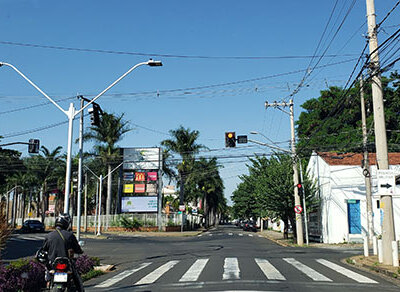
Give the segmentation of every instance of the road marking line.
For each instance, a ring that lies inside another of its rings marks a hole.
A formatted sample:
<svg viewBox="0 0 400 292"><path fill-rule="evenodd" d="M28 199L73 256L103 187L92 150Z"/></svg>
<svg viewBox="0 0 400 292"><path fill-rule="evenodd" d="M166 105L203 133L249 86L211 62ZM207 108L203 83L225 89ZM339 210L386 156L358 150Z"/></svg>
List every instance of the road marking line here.
<svg viewBox="0 0 400 292"><path fill-rule="evenodd" d="M200 237L203 235L201 234L199 235L197 236Z"/></svg>
<svg viewBox="0 0 400 292"><path fill-rule="evenodd" d="M243 236L243 234L239 233L239 236Z"/></svg>
<svg viewBox="0 0 400 292"><path fill-rule="evenodd" d="M138 285L149 284L153 283L158 280L161 276L175 266L179 261L170 261L165 264L161 266L143 278L139 281L134 284L134 285Z"/></svg>
<svg viewBox="0 0 400 292"><path fill-rule="evenodd" d="M209 260L210 259L199 259L195 261L195 262L189 269L182 277L179 281L180 282L186 282L193 281L197 281L201 273Z"/></svg>
<svg viewBox="0 0 400 292"><path fill-rule="evenodd" d="M223 280L236 279L240 279L240 271L239 267L238 260L237 258L225 258L224 265L224 267Z"/></svg>
<svg viewBox="0 0 400 292"><path fill-rule="evenodd" d="M328 282L332 282L332 280L319 273L313 269L299 262L293 258L283 258L283 260L284 260L295 267L297 269L302 272L309 277L315 281L321 281Z"/></svg>
<svg viewBox="0 0 400 292"><path fill-rule="evenodd" d="M212 236L214 234L209 234L207 235Z"/></svg>
<svg viewBox="0 0 400 292"><path fill-rule="evenodd" d="M259 238L260 236L260 238L264 236L258 235Z"/></svg>
<svg viewBox="0 0 400 292"><path fill-rule="evenodd" d="M103 282L95 286L95 288L106 288L111 286L122 280L127 277L140 270L150 265L152 263L150 262L146 263L143 263L138 266L138 267L128 270L126 270Z"/></svg>
<svg viewBox="0 0 400 292"><path fill-rule="evenodd" d="M341 274L360 283L379 283L369 278L357 273L345 268L341 266L331 262L324 259L318 259L317 262Z"/></svg>
<svg viewBox="0 0 400 292"><path fill-rule="evenodd" d="M253 234L248 234L249 237L253 237Z"/></svg>
<svg viewBox="0 0 400 292"><path fill-rule="evenodd" d="M39 240L31 237L20 237L20 239L25 240L34 241L36 241Z"/></svg>
<svg viewBox="0 0 400 292"><path fill-rule="evenodd" d="M232 236L234 234L232 233L228 233L228 235Z"/></svg>
<svg viewBox="0 0 400 292"><path fill-rule="evenodd" d="M266 259L262 259L256 258L255 260L258 265L268 279L273 280L286 280L286 278Z"/></svg>

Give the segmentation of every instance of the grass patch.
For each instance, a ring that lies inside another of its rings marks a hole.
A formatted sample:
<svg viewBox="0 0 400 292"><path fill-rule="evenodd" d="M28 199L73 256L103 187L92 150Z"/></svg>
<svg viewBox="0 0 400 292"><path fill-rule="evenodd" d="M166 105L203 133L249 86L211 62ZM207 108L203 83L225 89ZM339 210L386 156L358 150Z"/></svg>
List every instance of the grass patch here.
<svg viewBox="0 0 400 292"><path fill-rule="evenodd" d="M353 259L349 258L346 258L346 262L349 264L354 265L355 264Z"/></svg>
<svg viewBox="0 0 400 292"><path fill-rule="evenodd" d="M91 270L88 273L81 275L82 281L86 281L88 280L104 274L104 272L100 270L93 270L95 269Z"/></svg>

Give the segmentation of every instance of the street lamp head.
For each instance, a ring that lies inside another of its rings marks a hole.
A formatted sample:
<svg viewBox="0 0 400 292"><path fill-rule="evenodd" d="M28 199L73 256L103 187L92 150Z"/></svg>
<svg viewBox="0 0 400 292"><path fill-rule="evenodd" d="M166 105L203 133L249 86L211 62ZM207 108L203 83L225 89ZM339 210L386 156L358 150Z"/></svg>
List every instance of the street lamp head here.
<svg viewBox="0 0 400 292"><path fill-rule="evenodd" d="M161 66L163 65L161 61L156 61L152 59L149 59L149 62L148 60L147 65L152 66L152 67L155 66Z"/></svg>
<svg viewBox="0 0 400 292"><path fill-rule="evenodd" d="M257 131L250 131L250 134L256 135L259 134Z"/></svg>
<svg viewBox="0 0 400 292"><path fill-rule="evenodd" d="M4 63L2 62L0 62L0 67L4 65Z"/></svg>

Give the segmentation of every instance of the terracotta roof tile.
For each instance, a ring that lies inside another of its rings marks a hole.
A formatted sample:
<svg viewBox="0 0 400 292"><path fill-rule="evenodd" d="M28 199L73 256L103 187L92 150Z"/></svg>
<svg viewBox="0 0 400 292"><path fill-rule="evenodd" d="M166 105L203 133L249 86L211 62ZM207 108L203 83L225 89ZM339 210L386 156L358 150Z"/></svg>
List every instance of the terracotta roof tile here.
<svg viewBox="0 0 400 292"><path fill-rule="evenodd" d="M363 153L340 153L340 154L333 152L318 152L317 154L326 162L330 165L359 165L361 166L363 158ZM389 165L400 165L400 153L389 153ZM370 165L376 165L376 153L369 153L369 159Z"/></svg>

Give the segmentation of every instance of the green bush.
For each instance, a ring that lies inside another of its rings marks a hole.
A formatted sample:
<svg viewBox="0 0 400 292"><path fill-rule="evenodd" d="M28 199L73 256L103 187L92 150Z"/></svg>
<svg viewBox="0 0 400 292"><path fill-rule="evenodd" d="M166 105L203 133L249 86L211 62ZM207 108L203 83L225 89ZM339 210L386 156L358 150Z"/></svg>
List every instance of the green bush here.
<svg viewBox="0 0 400 292"><path fill-rule="evenodd" d="M137 229L143 225L141 221L137 220L136 218L130 219L126 217L121 217L119 221L122 227L129 229Z"/></svg>
<svg viewBox="0 0 400 292"><path fill-rule="evenodd" d="M82 281L86 281L90 279L98 276L104 274L104 272L100 270L93 270L95 269L91 270L88 273L81 275Z"/></svg>

